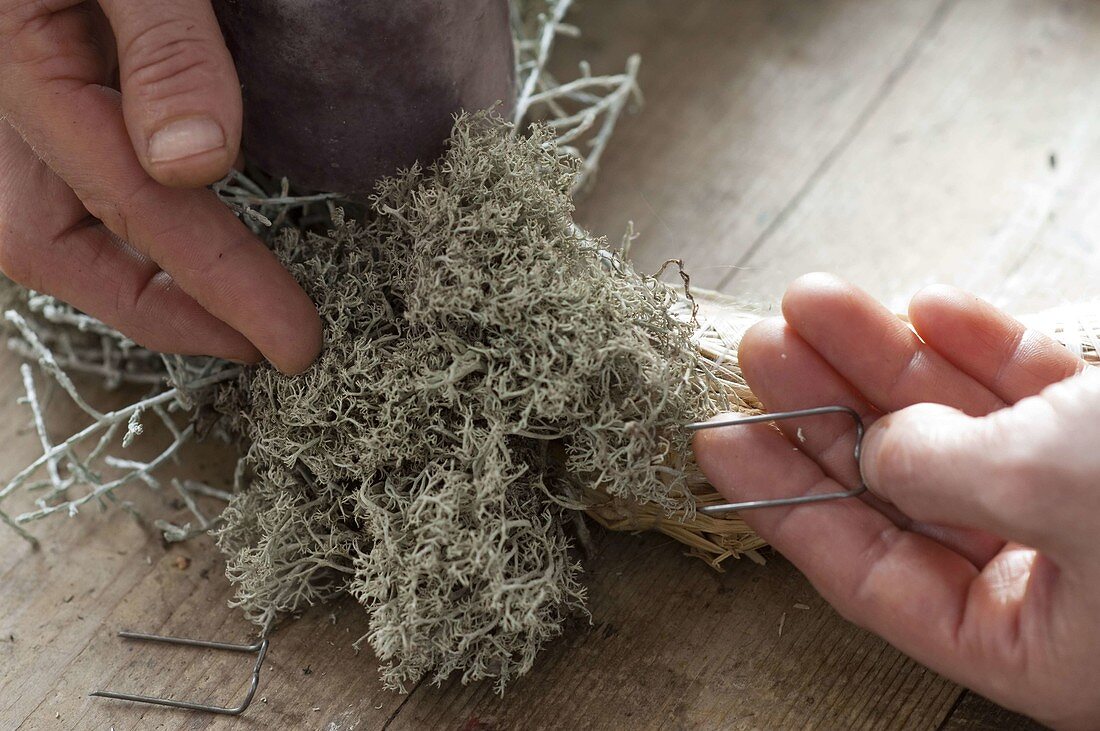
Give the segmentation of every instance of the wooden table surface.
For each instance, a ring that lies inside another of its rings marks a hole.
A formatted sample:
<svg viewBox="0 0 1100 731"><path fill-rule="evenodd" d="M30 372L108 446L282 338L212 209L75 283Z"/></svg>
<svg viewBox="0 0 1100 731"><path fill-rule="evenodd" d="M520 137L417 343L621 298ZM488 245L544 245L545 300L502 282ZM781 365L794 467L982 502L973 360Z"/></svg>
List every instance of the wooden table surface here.
<svg viewBox="0 0 1100 731"><path fill-rule="evenodd" d="M580 206L579 221L617 241L630 218L641 234L635 257L648 269L670 256L684 256L696 282L766 304L776 302L786 281L806 271L829 270L844 275L900 309L914 290L934 280L966 286L1018 312L1089 299L1100 264L1100 4L1078 0L587 0L573 15L587 36L563 45L559 65L588 57L598 72L618 70L628 52L641 52L647 106L622 122L595 187ZM9 531L0 530L0 729L350 729L709 728L930 729L1031 728L1029 724L950 683L837 617L788 563L772 556L766 566L734 561L718 574L663 537L598 534L599 555L587 565L592 623L578 622L545 650L536 668L499 698L489 685L421 685L406 697L381 690L370 652L354 653L350 642L365 632L364 615L353 602L317 608L275 633L257 702L242 719L223 719L87 698L97 686L232 702L247 686L248 659L126 643L112 636L120 628L244 641L251 628L225 603L230 595L221 560L207 541L167 548L125 513L88 510L78 518L39 525L45 549L33 553ZM37 454L27 410L14 402L21 388L15 358L0 355L0 474L9 475ZM209 451L191 456L179 471L224 485L229 472L227 457ZM140 493L136 501L150 512L175 514L162 496Z"/></svg>

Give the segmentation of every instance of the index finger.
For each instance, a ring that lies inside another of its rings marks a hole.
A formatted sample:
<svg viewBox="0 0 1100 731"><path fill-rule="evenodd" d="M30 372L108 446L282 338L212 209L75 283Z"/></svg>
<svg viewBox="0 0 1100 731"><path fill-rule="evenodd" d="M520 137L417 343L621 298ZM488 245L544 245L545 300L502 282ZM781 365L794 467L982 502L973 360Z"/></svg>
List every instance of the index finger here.
<svg viewBox="0 0 1100 731"><path fill-rule="evenodd" d="M1005 403L983 385L922 342L904 322L865 292L831 274L809 274L791 284L782 302L784 317L805 341L880 411L889 412L921 402L935 402L951 406L972 415L983 415L1003 407Z"/></svg>
<svg viewBox="0 0 1100 731"><path fill-rule="evenodd" d="M98 83L97 69L87 56L93 51L75 7L45 15L35 23L25 23L15 36L11 36L0 60L0 91L6 116L58 175L70 185L90 212L129 244L154 260L181 288L209 312L244 335L281 371L303 371L315 358L321 343L320 321L312 302L270 251L209 191L173 189L158 184L146 173L135 156L122 118L120 94Z"/></svg>
<svg viewBox="0 0 1100 731"><path fill-rule="evenodd" d="M914 327L922 339L945 358L1010 404L1038 393L1051 384L1071 377L1085 368L1085 362L1048 337L1028 328L1002 311L972 294L944 285L932 285L919 292L911 301L909 312Z"/></svg>

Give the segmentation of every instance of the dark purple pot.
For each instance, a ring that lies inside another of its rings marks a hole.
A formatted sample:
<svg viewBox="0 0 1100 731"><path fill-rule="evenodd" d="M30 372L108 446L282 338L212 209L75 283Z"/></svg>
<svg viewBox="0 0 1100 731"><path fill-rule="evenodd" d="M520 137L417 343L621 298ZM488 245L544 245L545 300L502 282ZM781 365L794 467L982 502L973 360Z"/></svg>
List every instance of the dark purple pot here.
<svg viewBox="0 0 1100 731"><path fill-rule="evenodd" d="M250 162L275 176L286 176L300 187L362 195L369 192L377 180L417 161L427 165L441 153L456 112L486 109L500 102L499 114L508 117L514 104L514 61L507 0L214 0L214 6L241 79L244 103L243 148Z"/></svg>

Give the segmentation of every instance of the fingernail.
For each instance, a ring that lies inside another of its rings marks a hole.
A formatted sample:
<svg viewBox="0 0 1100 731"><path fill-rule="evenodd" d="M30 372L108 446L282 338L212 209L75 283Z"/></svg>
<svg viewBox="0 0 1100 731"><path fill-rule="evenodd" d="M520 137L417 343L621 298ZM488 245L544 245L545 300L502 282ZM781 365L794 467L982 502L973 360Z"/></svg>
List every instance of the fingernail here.
<svg viewBox="0 0 1100 731"><path fill-rule="evenodd" d="M862 482L870 489L878 485L878 475L877 450L885 432L889 425L889 414L877 421L869 427L861 442L859 468Z"/></svg>
<svg viewBox="0 0 1100 731"><path fill-rule="evenodd" d="M224 131L218 123L209 117L192 117L172 121L161 128L150 137L148 148L148 157L152 163L172 162L214 150L225 149L226 139Z"/></svg>

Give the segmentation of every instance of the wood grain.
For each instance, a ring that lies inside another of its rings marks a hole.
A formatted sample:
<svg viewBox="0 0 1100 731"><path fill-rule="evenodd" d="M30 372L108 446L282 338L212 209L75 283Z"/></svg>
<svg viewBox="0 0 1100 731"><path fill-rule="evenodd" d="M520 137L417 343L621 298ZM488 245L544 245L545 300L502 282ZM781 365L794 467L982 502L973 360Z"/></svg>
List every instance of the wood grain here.
<svg viewBox="0 0 1100 731"><path fill-rule="evenodd" d="M1047 728L1020 715L1009 712L986 699L971 692L966 692L940 731L1041 731Z"/></svg>
<svg viewBox="0 0 1100 731"><path fill-rule="evenodd" d="M593 60L595 71L612 70L630 51L642 53L641 84L647 100L640 114L624 119L604 163L594 193L580 204L580 219L593 230L617 241L631 218L641 236L635 255L643 269L654 271L669 254L685 258L698 285L713 288L721 283L745 254L761 246L864 125L941 24L950 2L931 0L875 2L677 2L646 0L630 3L591 3L583 6L588 41L568 50Z"/></svg>
<svg viewBox="0 0 1100 731"><path fill-rule="evenodd" d="M908 297L921 286L938 280L971 289L1001 305L1022 312L1095 296L1094 279L1100 255L1087 227L1096 232L1096 164L1100 159L1100 74L1100 6L1089 2L1032 2L1028 0L970 0L951 4L944 12L939 31L922 45L902 79L894 84L856 137L807 190L796 210L753 252L721 281L722 288L755 298L773 301L787 282L803 272L826 269L846 276L903 312Z"/></svg>

